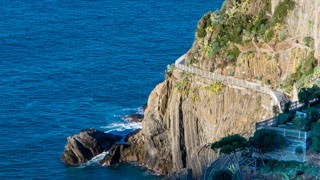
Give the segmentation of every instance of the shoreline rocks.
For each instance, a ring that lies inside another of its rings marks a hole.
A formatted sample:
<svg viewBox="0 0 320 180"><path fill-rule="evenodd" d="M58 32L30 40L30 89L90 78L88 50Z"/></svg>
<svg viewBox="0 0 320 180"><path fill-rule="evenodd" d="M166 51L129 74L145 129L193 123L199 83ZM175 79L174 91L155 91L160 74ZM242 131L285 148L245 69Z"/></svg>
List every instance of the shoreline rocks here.
<svg viewBox="0 0 320 180"><path fill-rule="evenodd" d="M88 161L95 156L111 148L116 142L121 140L122 138L121 136L105 133L92 128L90 129L83 130L78 134L76 134L67 138L68 142L65 147L64 153L61 157L61 160L68 165L73 166L78 165L80 164Z"/></svg>

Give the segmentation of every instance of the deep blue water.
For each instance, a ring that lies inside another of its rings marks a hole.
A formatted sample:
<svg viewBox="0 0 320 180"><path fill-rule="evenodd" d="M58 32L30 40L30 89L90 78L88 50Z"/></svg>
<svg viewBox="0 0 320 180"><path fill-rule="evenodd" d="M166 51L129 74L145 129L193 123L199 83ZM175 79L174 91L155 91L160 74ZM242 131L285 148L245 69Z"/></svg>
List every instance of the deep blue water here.
<svg viewBox="0 0 320 180"><path fill-rule="evenodd" d="M168 0L142 0L138 1L128 0L119 1L103 0L43 0L39 1L27 0L22 1L14 0L0 0L0 179L121 179L154 179L158 177L135 165L119 165L111 167L100 167L94 163L78 167L67 167L60 160L66 141L66 137L77 133L82 129L93 127L102 130L107 130L121 128L128 126L123 119L125 115L137 112L142 105L147 102L148 95L155 86L164 79L164 71L167 65L171 63L190 48L194 39L194 32L198 19L209 10L215 10L220 8L222 0L188 0L184 1Z"/></svg>

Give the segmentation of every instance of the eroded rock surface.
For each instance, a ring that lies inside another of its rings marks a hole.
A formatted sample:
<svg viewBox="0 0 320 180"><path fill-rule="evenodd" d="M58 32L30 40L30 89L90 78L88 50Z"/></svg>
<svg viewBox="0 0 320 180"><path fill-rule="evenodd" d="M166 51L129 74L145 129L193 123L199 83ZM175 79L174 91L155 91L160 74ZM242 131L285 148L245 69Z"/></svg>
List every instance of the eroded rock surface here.
<svg viewBox="0 0 320 180"><path fill-rule="evenodd" d="M69 165L77 165L88 161L93 157L107 150L112 147L115 143L116 142L122 139L122 137L120 136L109 134L93 129L86 129L88 130L83 130L78 134L71 136L67 137L68 142L65 148L64 154L62 155L61 160L65 163Z"/></svg>

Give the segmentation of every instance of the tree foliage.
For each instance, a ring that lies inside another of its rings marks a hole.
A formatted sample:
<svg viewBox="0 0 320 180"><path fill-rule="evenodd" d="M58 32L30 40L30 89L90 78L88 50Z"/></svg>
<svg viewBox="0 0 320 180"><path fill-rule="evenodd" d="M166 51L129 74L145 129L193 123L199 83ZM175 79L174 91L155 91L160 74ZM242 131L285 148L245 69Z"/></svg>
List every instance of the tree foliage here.
<svg viewBox="0 0 320 180"><path fill-rule="evenodd" d="M229 135L216 142L211 145L211 149L212 149L217 152L219 150L220 150L219 153L225 154L229 154L238 152L246 148L248 144L246 139L238 134L234 134L236 135Z"/></svg>
<svg viewBox="0 0 320 180"><path fill-rule="evenodd" d="M312 150L314 150L314 151L319 153L320 151L320 121L318 120L317 122L313 124L312 131L311 130L312 140Z"/></svg>
<svg viewBox="0 0 320 180"><path fill-rule="evenodd" d="M262 129L261 130L257 130L254 134L254 136L249 139L250 144L256 151L256 152L264 154L270 152L274 151L276 149L286 148L286 142L285 138L281 135L277 134L274 130Z"/></svg>
<svg viewBox="0 0 320 180"><path fill-rule="evenodd" d="M215 172L212 177L212 180L231 180L233 179L233 175L231 171L229 170L220 170L216 172Z"/></svg>
<svg viewBox="0 0 320 180"><path fill-rule="evenodd" d="M277 134L274 130L262 129L261 130L257 130L254 134L254 136L249 139L250 146L253 150L259 154L263 165L264 165L263 156L266 153L271 152L277 149L281 149L286 147L287 146L285 138L281 135Z"/></svg>
<svg viewBox="0 0 320 180"><path fill-rule="evenodd" d="M300 102L304 102L306 104L304 105L309 105L309 101L314 99L316 98L320 98L320 87L316 85L314 85L310 88L302 88L298 94L298 98Z"/></svg>
<svg viewBox="0 0 320 180"><path fill-rule="evenodd" d="M234 163L236 167L240 177L242 178L242 174L238 157L237 152L239 152L247 148L248 144L247 140L243 137L238 134L233 134L235 135L229 135L212 144L211 147L215 152L219 151L220 154L224 154L228 155L229 159ZM235 158L232 158L232 154L233 156Z"/></svg>
<svg viewBox="0 0 320 180"><path fill-rule="evenodd" d="M295 4L294 0L285 0L281 2L276 6L272 19L272 23L282 23L287 15L288 15L289 12L294 9L295 5Z"/></svg>

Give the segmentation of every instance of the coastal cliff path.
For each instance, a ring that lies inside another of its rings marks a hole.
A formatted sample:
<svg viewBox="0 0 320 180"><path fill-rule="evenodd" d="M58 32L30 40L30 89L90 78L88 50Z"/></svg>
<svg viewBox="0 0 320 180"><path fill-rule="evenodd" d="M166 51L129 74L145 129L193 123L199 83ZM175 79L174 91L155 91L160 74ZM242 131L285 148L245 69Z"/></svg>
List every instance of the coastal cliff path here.
<svg viewBox="0 0 320 180"><path fill-rule="evenodd" d="M268 87L255 82L251 82L233 77L214 73L194 67L185 65L185 61L186 53L179 58L175 61L175 67L181 70L195 74L204 78L210 79L215 81L220 82L226 85L243 88L247 88L257 92L259 92L270 95L274 103L279 109L280 112L282 112L282 105L289 100L287 98L283 93L276 91L275 91Z"/></svg>

